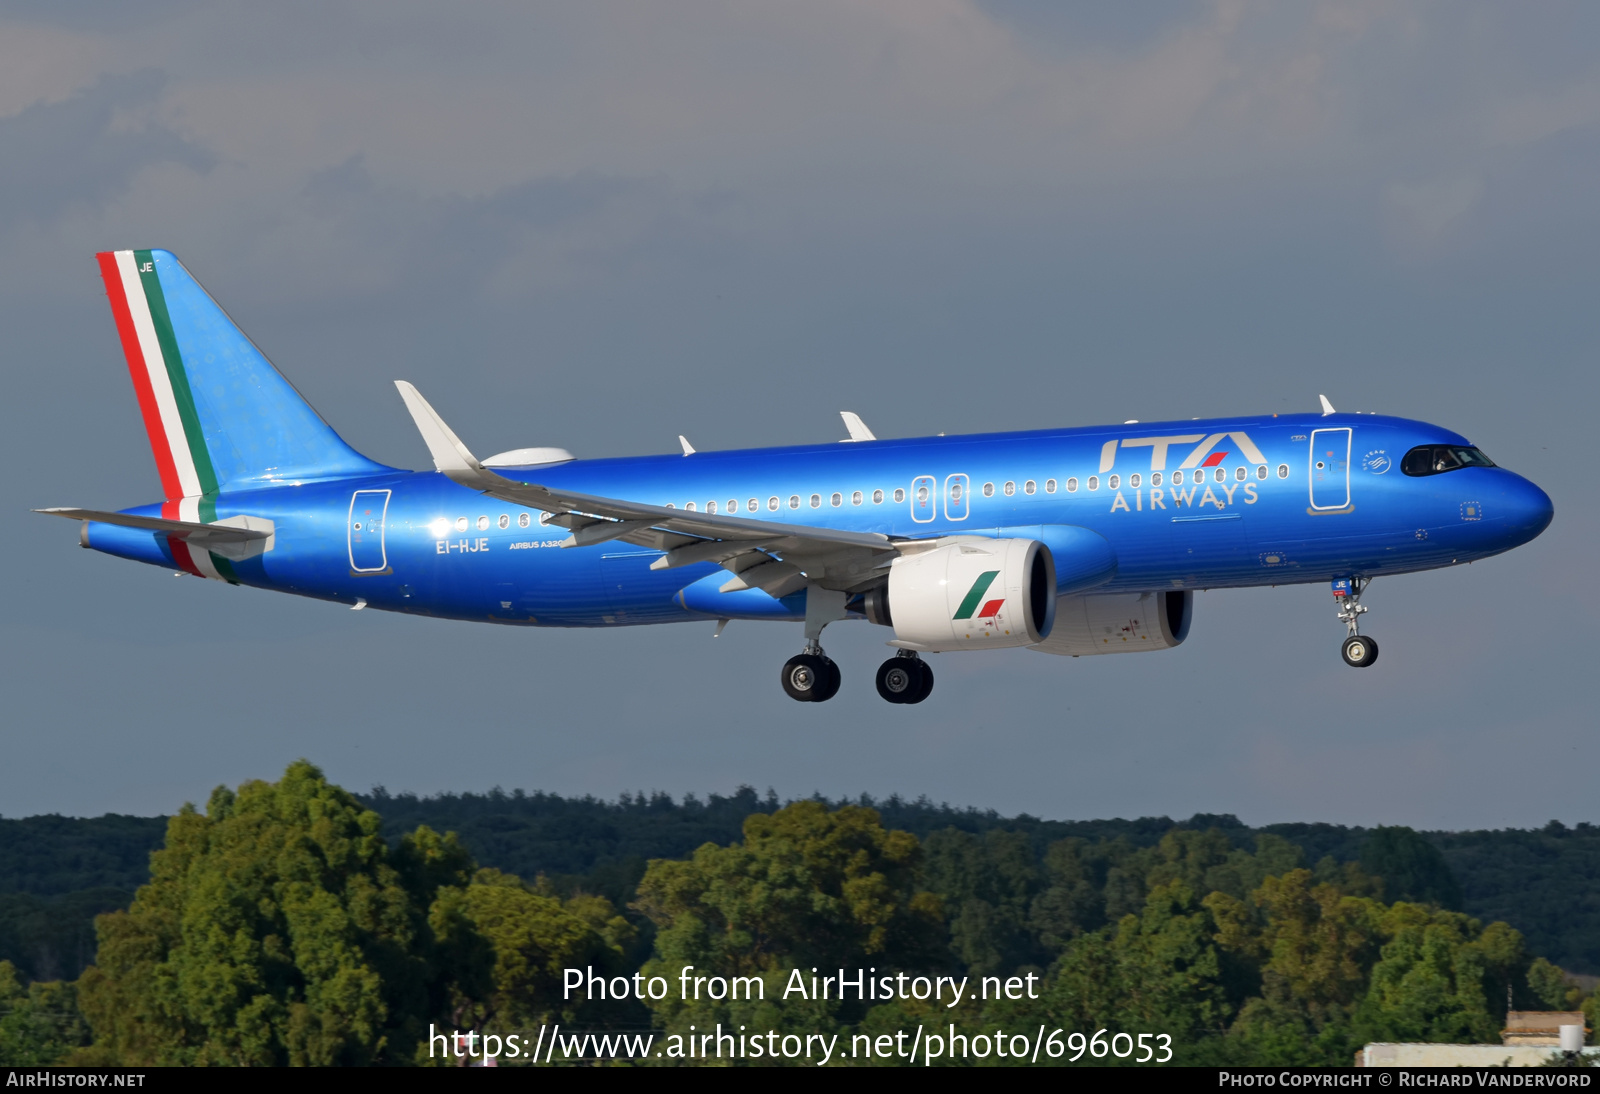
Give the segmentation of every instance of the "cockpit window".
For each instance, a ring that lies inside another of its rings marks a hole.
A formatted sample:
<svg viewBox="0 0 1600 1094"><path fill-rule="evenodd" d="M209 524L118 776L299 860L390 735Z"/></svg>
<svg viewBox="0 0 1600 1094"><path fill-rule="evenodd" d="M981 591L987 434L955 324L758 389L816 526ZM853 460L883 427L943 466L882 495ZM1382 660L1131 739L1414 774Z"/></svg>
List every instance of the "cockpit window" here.
<svg viewBox="0 0 1600 1094"><path fill-rule="evenodd" d="M1402 462L1402 470L1404 474L1418 477L1439 474L1467 467L1495 467L1494 462L1476 448L1452 445L1432 445L1413 448L1405 456Z"/></svg>

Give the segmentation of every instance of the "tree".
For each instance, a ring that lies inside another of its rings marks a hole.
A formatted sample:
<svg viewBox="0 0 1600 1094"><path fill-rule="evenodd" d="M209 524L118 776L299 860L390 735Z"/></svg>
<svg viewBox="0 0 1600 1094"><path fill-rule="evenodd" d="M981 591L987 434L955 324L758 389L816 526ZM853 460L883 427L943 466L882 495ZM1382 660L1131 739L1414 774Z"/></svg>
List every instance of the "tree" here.
<svg viewBox="0 0 1600 1094"><path fill-rule="evenodd" d="M443 976L429 963L435 952L426 916L440 886L464 887L472 863L454 840L423 830L392 853L380 834L380 820L305 761L297 761L277 784L249 781L235 793L219 786L202 814L188 805L169 821L165 846L151 856L152 877L127 910L100 917L98 962L79 980L81 1003L96 1038L83 1060L137 1065L248 1064L361 1064L409 1060L427 1033L426 1019L441 1012Z"/></svg>
<svg viewBox="0 0 1600 1094"><path fill-rule="evenodd" d="M579 895L566 901L500 871L481 868L467 887L441 887L428 919L447 956L446 967L463 971L453 981L452 1024L459 1028L478 1028L500 1033L527 1028L551 1018L592 1028L622 1016L643 1019L637 1008L607 1006L582 991L569 1000L564 989L563 969L582 968L606 980L633 972L623 964L636 930L603 898Z"/></svg>
<svg viewBox="0 0 1600 1094"><path fill-rule="evenodd" d="M1379 928L1388 939L1371 974L1371 986L1356 1012L1356 1025L1364 1040L1455 1042L1493 1041L1504 1024L1506 991L1523 978L1527 963L1521 935L1503 923L1484 925L1462 914L1403 902L1386 909Z"/></svg>
<svg viewBox="0 0 1600 1094"><path fill-rule="evenodd" d="M884 830L874 809L850 805L831 812L821 803L801 800L770 815L754 814L744 822L744 840L727 847L704 844L686 861L652 860L639 887L636 905L656 926L655 954L643 973L668 978L674 990L651 1006L668 1027L730 1023L738 1015L755 1028L779 1028L785 1021L809 1023L814 1033L860 1009L840 1010L837 999L776 1004L790 970L870 968L917 970L939 966L944 936L939 899L919 886L919 841L905 832ZM699 977L760 977L765 1003L743 999L680 998L677 979L686 965Z"/></svg>
<svg viewBox="0 0 1600 1094"><path fill-rule="evenodd" d="M1432 903L1449 910L1459 911L1462 905L1462 892L1458 882L1442 854L1433 844L1410 828L1401 826L1389 827L1380 826L1372 830L1360 853L1361 868L1367 873L1382 878L1384 882L1384 899L1391 902Z"/></svg>
<svg viewBox="0 0 1600 1094"><path fill-rule="evenodd" d="M1124 916L1116 925L1079 937L1062 955L1044 992L1043 1012L1050 1024L1068 1029L1169 1033L1177 1045L1189 1046L1224 1029L1231 1010L1223 983L1223 962L1217 941L1218 925L1212 913L1182 881L1172 881L1152 889L1140 914ZM994 1008L1015 1023L1027 1011L1019 1007Z"/></svg>
<svg viewBox="0 0 1600 1094"><path fill-rule="evenodd" d="M23 1067L56 1064L70 1049L88 1042L88 1030L77 1007L75 984L60 981L35 983L23 988L14 965L7 961L0 961L0 1066Z"/></svg>

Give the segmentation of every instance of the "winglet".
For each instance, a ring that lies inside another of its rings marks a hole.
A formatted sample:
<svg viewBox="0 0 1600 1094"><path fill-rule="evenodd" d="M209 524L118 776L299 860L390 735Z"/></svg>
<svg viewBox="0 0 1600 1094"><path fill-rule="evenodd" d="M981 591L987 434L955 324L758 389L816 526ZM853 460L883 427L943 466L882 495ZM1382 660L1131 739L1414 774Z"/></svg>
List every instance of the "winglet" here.
<svg viewBox="0 0 1600 1094"><path fill-rule="evenodd" d="M483 472L483 467L416 389L413 385L405 381L394 381L428 448L437 469L453 479L460 475L472 477Z"/></svg>
<svg viewBox="0 0 1600 1094"><path fill-rule="evenodd" d="M1326 396L1319 394L1319 398L1322 409L1322 416L1328 416L1336 413L1335 409Z"/></svg>
<svg viewBox="0 0 1600 1094"><path fill-rule="evenodd" d="M877 439L856 413L849 411L840 411L840 414L849 434L848 442L873 441Z"/></svg>
<svg viewBox="0 0 1600 1094"><path fill-rule="evenodd" d="M684 457L694 454L696 450L682 434L678 438L682 447Z"/></svg>

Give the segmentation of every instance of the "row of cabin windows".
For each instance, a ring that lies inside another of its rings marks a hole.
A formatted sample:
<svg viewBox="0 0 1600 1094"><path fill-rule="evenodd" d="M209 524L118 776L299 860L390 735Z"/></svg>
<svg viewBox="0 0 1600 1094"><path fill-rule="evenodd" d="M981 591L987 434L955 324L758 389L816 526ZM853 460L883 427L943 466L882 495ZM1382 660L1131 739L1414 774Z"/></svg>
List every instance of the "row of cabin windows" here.
<svg viewBox="0 0 1600 1094"><path fill-rule="evenodd" d="M998 488L1006 497L1015 496L1017 485L1014 481L1006 481ZM1141 473L1131 473L1127 480L1128 487L1136 489L1144 485ZM1112 473L1104 481L1108 489L1121 489L1121 476ZM484 532L491 527L491 517L481 514L476 520L476 529ZM850 503L855 506L863 505L867 496L858 489L850 494ZM1030 495L1037 493L1038 483L1030 479L1022 483L1022 493ZM1097 491L1101 484L1098 476L1090 475L1084 483L1088 491ZM528 528L531 524L530 513L521 513L515 518L518 528ZM1065 481L1065 492L1076 493L1079 489L1079 480L1073 476ZM835 491L827 499L833 508L844 504L844 494ZM513 518L502 513L495 522L501 531L509 528ZM787 499L788 509L801 509L803 496L796 494ZM772 496L765 501L768 511L778 511L781 507L780 497ZM1149 486L1164 485L1164 474L1158 471L1149 475ZM738 499L729 499L723 512L731 514L741 511ZM875 505L885 502L886 492L880 489L871 492L871 502ZM1185 483L1185 473L1180 470L1170 473L1170 483L1176 485ZM813 493L808 498L810 508L822 508L823 495ZM744 505L748 512L758 512L761 506L758 498L749 498ZM1055 494L1058 488L1057 479L1047 479L1044 484L1044 493ZM456 518L455 530L463 532L469 529L469 517ZM992 497L997 489L993 482L985 482L982 487L983 497ZM1233 476L1238 482L1248 478L1247 468L1240 466L1234 469ZM891 493L894 503L904 503L906 496L905 489L896 489ZM1214 482L1226 482L1227 471L1219 466L1213 473ZM1257 464L1254 477L1263 480L1268 477L1268 467ZM1205 482L1205 469L1192 471L1192 481L1197 484ZM718 500L706 502L705 512L715 514L720 510ZM962 491L961 486L952 486L951 502L960 503ZM1288 464L1279 464L1277 470L1278 478L1283 479L1289 476ZM923 486L918 493L918 501L927 502L928 488ZM683 508L692 513L698 508L695 502L687 502ZM670 502L665 508L675 508Z"/></svg>
<svg viewBox="0 0 1600 1094"><path fill-rule="evenodd" d="M526 529L532 524L532 518L529 513L524 512L516 516L515 520L518 527ZM491 518L486 515L480 515L476 520L476 530L485 531L491 527ZM511 525L513 518L506 514L501 514L495 522L500 530L508 529ZM462 516L455 519L455 529L459 532L466 532L469 528L469 518Z"/></svg>
<svg viewBox="0 0 1600 1094"><path fill-rule="evenodd" d="M1182 470L1172 471L1169 479L1160 471L1149 474L1149 486L1161 486L1167 481L1176 486L1188 481L1200 484L1206 480L1206 469L1195 469L1189 481ZM798 494L789 495L786 506L792 510L799 510L807 500L812 509L823 508L824 494L814 493L807 499ZM725 505L716 500L705 502L705 513L738 513L741 507L738 499L728 499ZM997 487L1004 496L1011 497L1017 493L1018 485L1015 481L1007 481ZM846 501L843 492L834 492L826 497L830 507L842 507ZM1040 485L1030 478L1021 484L1022 494L1035 495ZM1113 473L1105 479L1105 486L1114 490L1122 487L1122 476ZM777 512L784 506L779 496L771 496L766 501L766 510ZM1227 469L1217 466L1211 474L1215 482L1224 483L1230 475ZM1133 473L1127 477L1128 488L1139 488L1145 483L1141 473ZM1249 469L1239 465L1231 472L1235 481L1244 482L1249 476ZM849 495L850 505L863 505L868 497L858 489ZM1073 477L1065 480L1065 492L1076 493L1080 487L1079 478ZM1101 484L1100 476L1092 475L1084 483L1088 491L1097 491ZM761 510L761 501L750 497L743 506L751 514ZM1269 477L1269 468L1264 464L1255 466L1255 478L1263 481ZM1054 478L1045 480L1043 487L1045 494L1055 494L1059 484ZM876 505L885 502L886 494L882 489L871 491L871 503ZM952 503L961 503L963 488L954 484L950 487ZM981 489L984 497L993 497L997 488L994 482L985 482ZM903 503L907 494L902 488L891 492L894 503ZM1287 463L1277 466L1277 478L1286 479L1290 473ZM918 489L918 501L925 503L929 498L929 488L925 486ZM682 507L689 512L698 511L698 503L691 501ZM666 508L675 508L674 503L667 503Z"/></svg>
<svg viewBox="0 0 1600 1094"><path fill-rule="evenodd" d="M717 500L706 501L704 511L711 514L721 511L730 514L740 512L740 502L736 499L729 499L722 508ZM779 496L770 496L765 503L768 511L778 511L784 506ZM796 494L788 497L787 504L788 509L801 509L803 496ZM761 501L757 498L749 498L745 503L746 510L753 513L761 510ZM867 500L863 491L857 490L850 495L850 504L858 506ZM830 506L837 507L844 505L844 494L835 491L829 498ZM880 489L871 492L871 503L875 505L884 503L886 492ZM810 494L808 505L812 508L822 508L823 494ZM894 503L904 503L906 496L905 489L896 489L891 493ZM687 512L697 512L697 503L692 501L683 505ZM675 508L674 503L667 503L666 508Z"/></svg>

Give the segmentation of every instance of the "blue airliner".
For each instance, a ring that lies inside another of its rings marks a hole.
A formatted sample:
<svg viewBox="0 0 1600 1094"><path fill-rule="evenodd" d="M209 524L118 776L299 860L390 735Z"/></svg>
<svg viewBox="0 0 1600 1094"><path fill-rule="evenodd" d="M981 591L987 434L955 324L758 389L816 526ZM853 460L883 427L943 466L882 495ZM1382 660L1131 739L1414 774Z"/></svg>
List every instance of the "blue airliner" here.
<svg viewBox="0 0 1600 1094"><path fill-rule="evenodd" d="M848 443L700 453L681 437L681 455L579 460L560 448L529 448L478 460L409 383L396 384L437 466L426 473L383 466L353 451L314 411L168 251L133 249L98 256L166 500L120 511L42 509L81 521L81 546L215 580L395 612L523 626L598 627L718 620L778 620L804 623L804 650L782 666L782 688L796 701L826 701L839 690L841 673L819 642L829 622L857 618L887 628L897 652L877 669L876 688L889 703L921 703L934 684L923 654L1014 647L1070 657L1174 648L1189 634L1194 590L1329 582L1347 633L1341 652L1349 666L1373 665L1379 646L1360 631L1361 597L1372 578L1474 562L1530 541L1551 523L1553 503L1537 485L1495 464L1460 434L1416 420L1338 413L1323 396L1322 412L880 441L847 411Z"/></svg>

